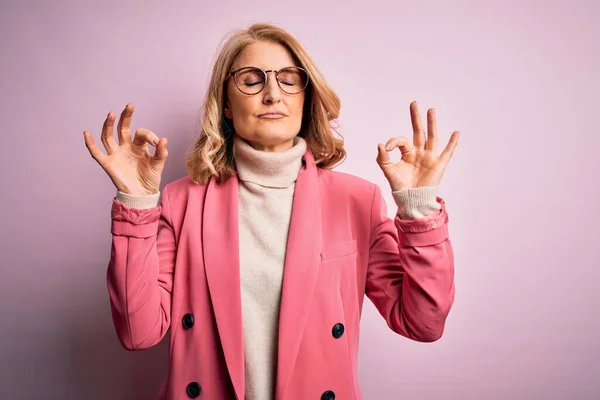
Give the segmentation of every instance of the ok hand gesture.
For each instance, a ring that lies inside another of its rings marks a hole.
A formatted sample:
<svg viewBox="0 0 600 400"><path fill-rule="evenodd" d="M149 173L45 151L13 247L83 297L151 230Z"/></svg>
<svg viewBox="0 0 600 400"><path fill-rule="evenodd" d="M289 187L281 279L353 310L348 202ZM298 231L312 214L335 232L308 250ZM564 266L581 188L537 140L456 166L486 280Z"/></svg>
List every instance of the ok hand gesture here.
<svg viewBox="0 0 600 400"><path fill-rule="evenodd" d="M106 155L98 149L90 132L84 131L85 144L91 155L107 173L118 190L125 193L135 195L145 195L154 194L159 191L162 173L168 153L166 138L159 139L157 135L146 129L140 129L136 130L133 140L131 138L130 127L133 111L133 104L128 104L121 114L117 128L118 132L119 144L115 143L113 135L113 129L115 118L113 113L109 112L104 122L101 138L107 153ZM156 150L153 156L148 149L147 144L154 146Z"/></svg>
<svg viewBox="0 0 600 400"><path fill-rule="evenodd" d="M414 100L410 105L410 111L413 130L413 144L405 137L396 137L389 139L384 147L383 143L378 145L378 151L377 162L390 184L392 191L438 185L458 143L459 131L453 132L448 144L440 155L436 155L438 148L438 136L434 109L429 109L427 115L427 133L422 125L417 104ZM401 160L397 162L391 160L388 153L397 147L401 150Z"/></svg>

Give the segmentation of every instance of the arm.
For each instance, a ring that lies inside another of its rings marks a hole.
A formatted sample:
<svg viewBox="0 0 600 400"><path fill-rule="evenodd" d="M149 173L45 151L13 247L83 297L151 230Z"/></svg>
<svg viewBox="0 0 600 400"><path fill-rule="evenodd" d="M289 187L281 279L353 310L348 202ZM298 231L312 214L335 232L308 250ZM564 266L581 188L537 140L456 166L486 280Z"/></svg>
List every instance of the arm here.
<svg viewBox="0 0 600 400"><path fill-rule="evenodd" d="M123 347L129 350L141 350L157 344L165 335L170 325L171 313L171 299L176 251L175 237L172 225L167 185L162 192L162 204L146 208L129 206L121 201L127 197L120 193L113 200L111 212L111 229L112 237L111 254L107 272L107 280L112 316L117 335ZM131 196L128 200L134 200L139 196Z"/></svg>
<svg viewBox="0 0 600 400"><path fill-rule="evenodd" d="M423 342L435 341L442 336L446 318L454 300L454 264L452 247L448 237L448 217L443 199L437 197L440 207L437 211L416 219L401 219L398 214L393 221L386 214L386 206L379 187L375 186L371 211L371 231L366 293L393 331L408 338ZM400 210L406 207L402 204L398 204ZM393 197L399 202L396 192Z"/></svg>

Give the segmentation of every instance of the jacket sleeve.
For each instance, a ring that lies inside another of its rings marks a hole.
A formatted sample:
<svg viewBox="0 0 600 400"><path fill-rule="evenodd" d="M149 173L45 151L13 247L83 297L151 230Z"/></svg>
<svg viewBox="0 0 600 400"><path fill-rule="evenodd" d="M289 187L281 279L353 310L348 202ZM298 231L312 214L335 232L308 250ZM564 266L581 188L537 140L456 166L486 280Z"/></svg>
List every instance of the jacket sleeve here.
<svg viewBox="0 0 600 400"><path fill-rule="evenodd" d="M440 338L443 333L446 319L454 300L455 291L454 280L454 260L452 247L448 235L448 217L443 199L436 197L441 206L438 212L417 219L403 220L397 214L393 220L386 215L387 208L379 187L375 186L371 210L371 227L369 255L366 286L366 293L393 331L408 338L422 342L431 342Z"/></svg>
<svg viewBox="0 0 600 400"><path fill-rule="evenodd" d="M167 186L163 189L161 203L155 207L144 209L129 207L113 198L111 213L111 227L112 239L110 259L107 271L107 282L112 316L119 342L128 350L139 350L148 348L158 343L164 337L170 326L171 314L171 301L176 253L175 237L171 217Z"/></svg>

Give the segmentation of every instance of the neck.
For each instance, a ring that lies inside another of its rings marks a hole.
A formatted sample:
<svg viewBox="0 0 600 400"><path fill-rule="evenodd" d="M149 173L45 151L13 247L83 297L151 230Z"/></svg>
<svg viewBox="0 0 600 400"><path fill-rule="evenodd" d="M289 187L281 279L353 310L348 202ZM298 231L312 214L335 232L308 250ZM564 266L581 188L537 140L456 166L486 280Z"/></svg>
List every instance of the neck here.
<svg viewBox="0 0 600 400"><path fill-rule="evenodd" d="M234 155L238 177L241 181L250 182L267 187L283 188L287 187L296 181L299 172L302 166L302 159L306 151L306 143L304 139L298 136L292 139L292 146L282 151L264 151L258 150L252 146L245 140L236 135L234 137Z"/></svg>

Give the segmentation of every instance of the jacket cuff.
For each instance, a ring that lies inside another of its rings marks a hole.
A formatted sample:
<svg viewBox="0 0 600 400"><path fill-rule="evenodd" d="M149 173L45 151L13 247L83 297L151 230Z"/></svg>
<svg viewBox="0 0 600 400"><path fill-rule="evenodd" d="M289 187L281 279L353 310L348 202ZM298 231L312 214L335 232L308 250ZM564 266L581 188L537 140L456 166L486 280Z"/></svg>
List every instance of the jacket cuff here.
<svg viewBox="0 0 600 400"><path fill-rule="evenodd" d="M440 206L439 210L432 214L417 219L407 220L402 219L397 215L394 222L399 234L399 241L401 245L412 247L436 245L448 239L449 235L448 230L448 215L446 209L445 202L439 195L436 199Z"/></svg>
<svg viewBox="0 0 600 400"><path fill-rule="evenodd" d="M111 232L113 235L134 237L141 238L146 238L156 235L158 231L158 222L160 218L161 210L161 206L145 209L141 209L129 207L118 201L116 197L113 200L111 210Z"/></svg>

